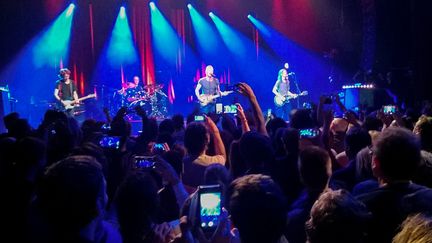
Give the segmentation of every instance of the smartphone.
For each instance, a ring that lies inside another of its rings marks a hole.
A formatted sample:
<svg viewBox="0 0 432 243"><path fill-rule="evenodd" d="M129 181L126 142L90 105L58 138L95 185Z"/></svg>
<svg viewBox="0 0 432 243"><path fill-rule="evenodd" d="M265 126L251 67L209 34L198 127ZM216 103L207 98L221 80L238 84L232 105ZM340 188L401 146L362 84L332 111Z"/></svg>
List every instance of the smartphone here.
<svg viewBox="0 0 432 243"><path fill-rule="evenodd" d="M237 107L234 103L233 105L225 105L224 108L224 113L229 114L236 114L237 112Z"/></svg>
<svg viewBox="0 0 432 243"><path fill-rule="evenodd" d="M155 157L153 156L135 156L134 159L135 164L135 168L150 168L148 169L154 168L155 164Z"/></svg>
<svg viewBox="0 0 432 243"><path fill-rule="evenodd" d="M219 218L222 212L222 191L220 185L208 185L204 186L198 186L199 204L199 217L200 221L199 224L201 228L205 231L214 231L217 227L219 223Z"/></svg>
<svg viewBox="0 0 432 243"><path fill-rule="evenodd" d="M385 105L387 106L383 106L383 113L389 115L394 114L396 111L396 106L392 105Z"/></svg>
<svg viewBox="0 0 432 243"><path fill-rule="evenodd" d="M119 149L120 147L120 137L116 136L102 136L102 137L99 141L99 145L104 148Z"/></svg>
<svg viewBox="0 0 432 243"><path fill-rule="evenodd" d="M165 149L163 144L161 143L155 143L153 146L153 151L157 153L160 152L165 152Z"/></svg>
<svg viewBox="0 0 432 243"><path fill-rule="evenodd" d="M319 130L315 128L310 128L306 129L302 129L299 131L300 137L301 138L314 138L318 136L319 134Z"/></svg>
<svg viewBox="0 0 432 243"><path fill-rule="evenodd" d="M216 108L215 113L218 114L222 114L223 110L223 106L222 103L216 103L215 108Z"/></svg>
<svg viewBox="0 0 432 243"><path fill-rule="evenodd" d="M201 122L205 120L205 117L202 115L195 115L194 120L194 121L199 122Z"/></svg>

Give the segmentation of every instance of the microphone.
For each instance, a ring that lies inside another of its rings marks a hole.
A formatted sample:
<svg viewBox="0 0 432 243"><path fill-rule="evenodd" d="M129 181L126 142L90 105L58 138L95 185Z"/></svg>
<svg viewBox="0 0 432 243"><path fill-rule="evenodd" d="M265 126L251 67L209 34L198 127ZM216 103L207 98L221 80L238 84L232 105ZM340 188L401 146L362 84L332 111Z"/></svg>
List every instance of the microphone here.
<svg viewBox="0 0 432 243"><path fill-rule="evenodd" d="M210 77L216 78L216 75L212 73L211 75L210 73Z"/></svg>

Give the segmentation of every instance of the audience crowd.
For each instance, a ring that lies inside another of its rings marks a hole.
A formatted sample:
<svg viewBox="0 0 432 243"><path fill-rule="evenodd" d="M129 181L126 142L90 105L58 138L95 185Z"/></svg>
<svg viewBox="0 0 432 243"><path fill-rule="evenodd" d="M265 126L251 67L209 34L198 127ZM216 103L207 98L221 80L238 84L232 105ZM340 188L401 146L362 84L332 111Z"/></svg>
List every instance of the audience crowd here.
<svg viewBox="0 0 432 243"><path fill-rule="evenodd" d="M108 242L142 243L189 242L295 243L374 242L432 242L431 226L432 198L432 105L426 102L421 109L404 109L387 115L381 110L357 113L346 109L337 96L329 106L326 97L321 98L318 105L308 109L292 110L289 123L270 114L265 116L251 87L245 83L239 83L238 92L246 98L245 110L239 103L236 116L206 114L203 121L195 121L195 117L202 114L195 112L185 118L181 115L160 121L148 116L138 105L134 111L142 120L142 132L133 135L127 116L130 111L122 107L112 118L106 110L106 119L102 121L87 119L81 124L61 111L48 110L38 128L33 128L16 112L3 117L7 132L0 135L0 174L2 197L0 208L2 242ZM201 196L210 191L214 201Z"/></svg>

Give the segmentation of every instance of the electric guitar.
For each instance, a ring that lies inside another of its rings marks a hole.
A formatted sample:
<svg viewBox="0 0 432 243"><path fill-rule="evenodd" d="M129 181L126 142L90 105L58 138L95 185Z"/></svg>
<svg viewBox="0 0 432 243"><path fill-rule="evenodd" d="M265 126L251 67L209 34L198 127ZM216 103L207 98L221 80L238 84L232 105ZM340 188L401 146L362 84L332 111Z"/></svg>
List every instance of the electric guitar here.
<svg viewBox="0 0 432 243"><path fill-rule="evenodd" d="M204 94L200 95L200 99L201 99L199 102L201 106L202 107L203 107L215 101L215 99L224 96L226 96L234 92L235 91L224 91L219 94L211 95L206 95Z"/></svg>
<svg viewBox="0 0 432 243"><path fill-rule="evenodd" d="M300 96L304 96L308 95L308 91L304 91L299 94L294 94L296 95L292 96L287 95L283 97L275 96L274 98L274 102L276 106L280 107L287 103L289 103L291 99L295 99L299 97Z"/></svg>
<svg viewBox="0 0 432 243"><path fill-rule="evenodd" d="M76 100L63 100L62 104L64 109L67 110L73 109L77 104L75 101ZM86 96L82 97L77 100L78 102L78 103L87 99L93 98L97 98L96 93L92 94L90 94Z"/></svg>

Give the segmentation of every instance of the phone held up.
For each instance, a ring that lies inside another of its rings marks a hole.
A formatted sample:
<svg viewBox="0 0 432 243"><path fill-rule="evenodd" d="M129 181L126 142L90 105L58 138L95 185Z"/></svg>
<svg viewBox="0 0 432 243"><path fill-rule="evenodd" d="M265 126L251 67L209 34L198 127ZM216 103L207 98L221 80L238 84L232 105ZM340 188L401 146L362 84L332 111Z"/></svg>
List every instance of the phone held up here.
<svg viewBox="0 0 432 243"><path fill-rule="evenodd" d="M299 134L301 139L302 138L314 138L318 136L319 134L319 129L315 128L310 128L306 129L300 129Z"/></svg>
<svg viewBox="0 0 432 243"><path fill-rule="evenodd" d="M237 105L233 104L229 105L224 105L221 103L216 103L216 107L215 105L216 110L215 113L218 114L236 114L237 112Z"/></svg>
<svg viewBox="0 0 432 243"><path fill-rule="evenodd" d="M142 169L150 169L154 168L156 162L155 161L155 156L134 156L134 160L135 168Z"/></svg>
<svg viewBox="0 0 432 243"><path fill-rule="evenodd" d="M197 122L201 122L205 121L205 116L201 115L195 115L194 117L194 121Z"/></svg>
<svg viewBox="0 0 432 243"><path fill-rule="evenodd" d="M382 109L384 114L389 115L395 114L397 110L396 106L394 105L387 105L382 107L384 108Z"/></svg>
<svg viewBox="0 0 432 243"><path fill-rule="evenodd" d="M108 136L104 135L99 141L99 145L103 148L114 149L119 149L120 147L120 137L118 136Z"/></svg>
<svg viewBox="0 0 432 243"><path fill-rule="evenodd" d="M207 185L198 187L199 215L199 225L204 232L212 232L216 229L219 224L220 216L222 212L222 190L220 185Z"/></svg>

